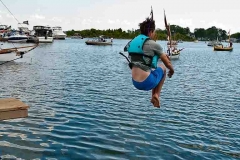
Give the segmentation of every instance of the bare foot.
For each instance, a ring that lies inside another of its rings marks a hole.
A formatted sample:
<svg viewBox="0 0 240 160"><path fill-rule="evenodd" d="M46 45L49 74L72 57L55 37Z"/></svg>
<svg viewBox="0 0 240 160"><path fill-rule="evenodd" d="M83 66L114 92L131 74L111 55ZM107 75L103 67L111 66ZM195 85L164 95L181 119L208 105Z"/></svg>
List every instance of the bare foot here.
<svg viewBox="0 0 240 160"><path fill-rule="evenodd" d="M152 103L154 107L156 107L160 108L160 101L158 95L153 95L152 100L151 98L151 103Z"/></svg>

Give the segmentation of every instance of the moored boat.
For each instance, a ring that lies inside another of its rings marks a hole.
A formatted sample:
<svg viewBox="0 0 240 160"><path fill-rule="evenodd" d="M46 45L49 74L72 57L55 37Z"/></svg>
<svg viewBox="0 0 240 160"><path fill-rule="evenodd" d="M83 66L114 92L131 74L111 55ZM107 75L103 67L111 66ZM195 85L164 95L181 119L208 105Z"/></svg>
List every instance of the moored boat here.
<svg viewBox="0 0 240 160"><path fill-rule="evenodd" d="M64 40L66 38L66 34L63 32L61 27L60 26L56 26L52 28L53 32L53 38L56 39L60 39Z"/></svg>
<svg viewBox="0 0 240 160"><path fill-rule="evenodd" d="M0 51L0 62L10 61L18 57L15 51L17 50L2 49Z"/></svg>
<svg viewBox="0 0 240 160"><path fill-rule="evenodd" d="M0 25L0 37L4 37L4 34L10 31L11 27L11 26L4 25Z"/></svg>
<svg viewBox="0 0 240 160"><path fill-rule="evenodd" d="M232 51L233 50L232 43L230 40L230 29L228 33L229 35L229 41L228 39L229 43L229 46L224 47L223 44L218 45L214 45L214 51Z"/></svg>
<svg viewBox="0 0 240 160"><path fill-rule="evenodd" d="M30 35L35 36L38 38L39 43L51 43L53 42L53 38L52 31L51 27L47 26L43 26L39 25L40 26L35 26L34 25L33 30Z"/></svg>
<svg viewBox="0 0 240 160"><path fill-rule="evenodd" d="M17 47L11 48L4 48L6 49L1 48L0 51L0 62L3 62L15 60L15 59L23 57L22 56L22 55L32 50L38 46L38 44L34 44L36 45L28 46ZM26 50L24 49L29 48L31 49Z"/></svg>
<svg viewBox="0 0 240 160"><path fill-rule="evenodd" d="M207 45L207 46L211 46L222 45L222 43L218 41L209 41Z"/></svg>
<svg viewBox="0 0 240 160"><path fill-rule="evenodd" d="M28 38L26 35L14 34L15 35L11 35L8 39L8 42L13 42L14 43L21 42L25 42L29 39Z"/></svg>
<svg viewBox="0 0 240 160"><path fill-rule="evenodd" d="M214 46L214 51L232 51L233 49L233 47L227 46L229 47L225 47L217 45L218 46Z"/></svg>
<svg viewBox="0 0 240 160"><path fill-rule="evenodd" d="M87 40L85 43L88 45L104 45L102 46L107 45L112 45L112 38L111 41L107 41L104 37L105 36L100 36L96 38L94 38L91 40Z"/></svg>
<svg viewBox="0 0 240 160"><path fill-rule="evenodd" d="M103 42L93 41L89 41L89 40L85 42L87 45L112 45L112 42Z"/></svg>

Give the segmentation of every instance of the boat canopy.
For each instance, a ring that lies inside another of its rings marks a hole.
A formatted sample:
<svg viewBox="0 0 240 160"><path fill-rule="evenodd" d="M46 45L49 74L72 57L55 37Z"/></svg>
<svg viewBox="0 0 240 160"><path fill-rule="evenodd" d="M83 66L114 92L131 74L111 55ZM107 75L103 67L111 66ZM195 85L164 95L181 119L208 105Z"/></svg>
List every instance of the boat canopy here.
<svg viewBox="0 0 240 160"><path fill-rule="evenodd" d="M0 25L0 30L4 30L8 29L8 26L6 25Z"/></svg>
<svg viewBox="0 0 240 160"><path fill-rule="evenodd" d="M42 26L38 25L40 26L33 26L33 30L51 30L51 27L47 26Z"/></svg>

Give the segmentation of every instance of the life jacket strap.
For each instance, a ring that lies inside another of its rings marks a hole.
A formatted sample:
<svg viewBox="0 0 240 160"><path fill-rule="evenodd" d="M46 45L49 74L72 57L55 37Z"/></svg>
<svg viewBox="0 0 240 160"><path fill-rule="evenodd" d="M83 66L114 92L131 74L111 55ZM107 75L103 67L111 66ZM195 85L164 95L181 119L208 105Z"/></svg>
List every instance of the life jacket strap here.
<svg viewBox="0 0 240 160"><path fill-rule="evenodd" d="M132 61L133 62L141 62L145 65L151 67L153 57L148 55L136 54L133 53L129 54L131 57L131 62L129 64L132 66L130 67L129 65L130 69L133 65ZM145 62L144 57L146 57L150 59L150 62L148 63L146 63L146 60Z"/></svg>

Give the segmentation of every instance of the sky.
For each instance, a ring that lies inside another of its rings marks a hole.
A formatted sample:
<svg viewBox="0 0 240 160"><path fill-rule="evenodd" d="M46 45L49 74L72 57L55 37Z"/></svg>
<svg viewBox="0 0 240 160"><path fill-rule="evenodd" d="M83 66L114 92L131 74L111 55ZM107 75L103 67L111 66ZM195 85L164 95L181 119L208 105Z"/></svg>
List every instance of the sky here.
<svg viewBox="0 0 240 160"><path fill-rule="evenodd" d="M0 0L6 5L16 18L16 21L0 1L0 24L10 25L17 30L18 24L17 20L21 22L28 20L29 22L29 29L32 29L34 25L48 25L52 27L57 26L61 26L64 31L71 30L79 30L95 28L96 29L116 29L121 28L126 31L139 28L138 24L143 21L150 15L151 7L152 6L157 28L165 29L164 22L164 8L166 13L168 23L178 25L182 27L189 27L192 32L193 32L195 28L204 28L206 29L212 26L223 29L232 33L240 32L240 24L239 20L240 10L239 8L240 4L240 0L230 0L226 1L214 0L135 0Z"/></svg>

